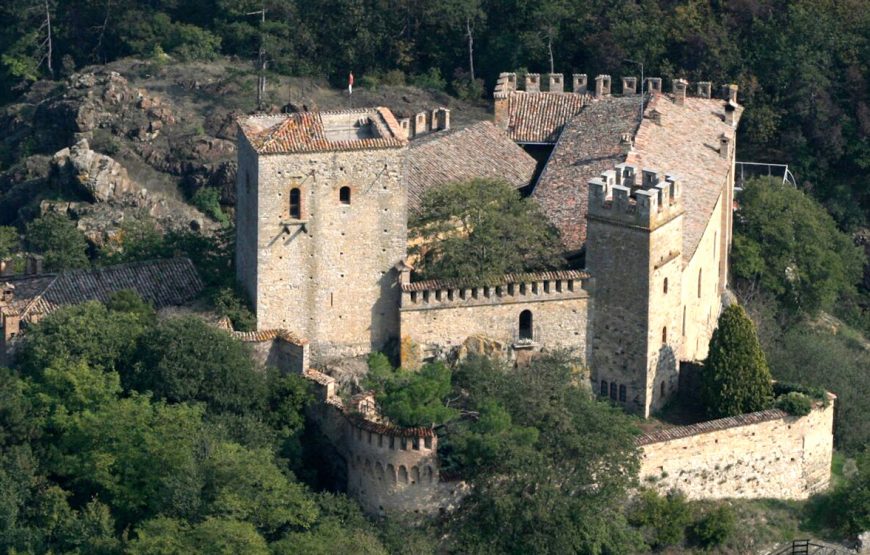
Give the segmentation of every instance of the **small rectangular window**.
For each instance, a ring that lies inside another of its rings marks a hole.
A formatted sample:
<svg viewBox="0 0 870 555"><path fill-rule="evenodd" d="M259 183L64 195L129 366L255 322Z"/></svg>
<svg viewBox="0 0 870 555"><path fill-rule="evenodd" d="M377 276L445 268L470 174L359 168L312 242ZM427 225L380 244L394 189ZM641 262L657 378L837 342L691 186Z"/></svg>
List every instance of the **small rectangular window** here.
<svg viewBox="0 0 870 555"><path fill-rule="evenodd" d="M626 401L626 386L624 385L620 385L619 388L619 401L623 403L627 402Z"/></svg>

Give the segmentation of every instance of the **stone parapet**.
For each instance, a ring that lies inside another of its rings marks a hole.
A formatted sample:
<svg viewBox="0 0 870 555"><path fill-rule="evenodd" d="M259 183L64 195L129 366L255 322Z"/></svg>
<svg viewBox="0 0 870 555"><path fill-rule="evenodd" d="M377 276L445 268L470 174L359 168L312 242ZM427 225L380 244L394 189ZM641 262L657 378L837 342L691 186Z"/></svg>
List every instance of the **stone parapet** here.
<svg viewBox="0 0 870 555"><path fill-rule="evenodd" d="M653 229L669 221L683 213L682 187L678 179L673 175L663 174L657 170L644 168L639 175L635 166L623 163L618 165L612 170L608 170L588 182L589 190L588 214L590 218L606 219L613 222L649 229Z"/></svg>

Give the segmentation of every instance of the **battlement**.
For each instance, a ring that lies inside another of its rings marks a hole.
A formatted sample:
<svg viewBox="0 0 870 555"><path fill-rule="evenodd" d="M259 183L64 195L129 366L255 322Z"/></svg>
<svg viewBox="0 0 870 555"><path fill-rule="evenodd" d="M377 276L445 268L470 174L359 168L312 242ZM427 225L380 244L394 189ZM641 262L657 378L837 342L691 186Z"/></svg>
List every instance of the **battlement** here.
<svg viewBox="0 0 870 555"><path fill-rule="evenodd" d="M402 292L401 310L421 310L516 303L588 297L591 287L591 278L588 273L575 270L520 274L508 274L489 284L482 284L465 281L437 280L429 280L411 283L409 279L410 266L404 265L406 269L399 278Z"/></svg>
<svg viewBox="0 0 870 555"><path fill-rule="evenodd" d="M676 176L664 175L655 169L642 169L639 175L635 166L623 163L589 181L589 216L593 218L606 219L619 223L652 229L683 213L681 184Z"/></svg>
<svg viewBox="0 0 870 555"><path fill-rule="evenodd" d="M442 131L446 131L450 129L450 110L445 107L440 107L429 111L424 111L414 114L413 117L402 117L398 119L398 123L402 131L407 139L411 139L425 135L433 132Z"/></svg>

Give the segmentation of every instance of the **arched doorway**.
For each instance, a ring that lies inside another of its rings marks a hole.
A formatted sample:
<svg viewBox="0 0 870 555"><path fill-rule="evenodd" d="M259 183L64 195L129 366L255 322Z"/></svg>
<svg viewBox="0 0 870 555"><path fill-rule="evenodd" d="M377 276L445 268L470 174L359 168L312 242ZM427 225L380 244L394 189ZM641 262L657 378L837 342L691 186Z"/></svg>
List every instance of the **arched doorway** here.
<svg viewBox="0 0 870 555"><path fill-rule="evenodd" d="M533 340L533 316L531 310L523 310L519 316L519 340Z"/></svg>

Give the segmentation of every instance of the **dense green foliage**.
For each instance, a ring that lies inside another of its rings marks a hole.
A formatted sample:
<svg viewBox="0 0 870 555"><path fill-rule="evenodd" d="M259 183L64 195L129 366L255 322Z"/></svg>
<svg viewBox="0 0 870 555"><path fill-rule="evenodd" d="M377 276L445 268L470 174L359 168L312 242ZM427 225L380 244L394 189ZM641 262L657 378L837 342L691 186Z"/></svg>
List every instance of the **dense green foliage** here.
<svg viewBox="0 0 870 555"><path fill-rule="evenodd" d="M605 402L598 401L580 385L571 361L559 354L534 360L530 366L515 368L487 359L470 359L459 366L453 382L470 417L448 424L447 440L438 446L449 470L452 465L474 488L455 519L460 553L639 553L642 539L628 524L622 510L630 487L637 482L638 453L634 443L635 430L629 418Z"/></svg>
<svg viewBox="0 0 870 555"><path fill-rule="evenodd" d="M791 415L798 416L804 416L809 414L812 409L812 400L805 394L798 392L790 392L777 398L775 402L775 406Z"/></svg>
<svg viewBox="0 0 870 555"><path fill-rule="evenodd" d="M298 463L298 448L290 448L303 426L302 410L309 397L303 379L255 369L244 347L227 335L188 318L157 322L148 306L128 292L115 295L107 307L94 302L58 310L30 329L14 370L0 369L0 538L0 552L144 553L286 553L301 545L309 552L330 552L333 548L358 544L360 553L385 553L376 528L363 518L357 506L342 497L312 494L288 469ZM159 382L121 380L120 374L137 371L140 364L162 378Z"/></svg>
<svg viewBox="0 0 870 555"><path fill-rule="evenodd" d="M702 404L709 416L714 418L737 415L769 408L773 400L772 378L753 323L740 305L731 305L721 312L718 325L711 338L708 356L704 363L700 378L700 393Z"/></svg>
<svg viewBox="0 0 870 555"><path fill-rule="evenodd" d="M88 247L87 241L83 233L77 228L75 223L63 215L51 213L38 218L27 224L26 229L26 238L28 245L31 250L44 255L45 271L56 271L86 267L89 263L87 251Z"/></svg>
<svg viewBox="0 0 870 555"><path fill-rule="evenodd" d="M480 179L467 182L458 182L427 191L423 196L420 213L411 219L409 233L413 247L409 252L417 257L416 268L418 274L424 277L453 278L472 278L485 281L508 273L551 269L564 264L561 254L562 249L556 229L547 223L535 202L521 198L517 190L504 182Z"/></svg>
<svg viewBox="0 0 870 555"><path fill-rule="evenodd" d="M20 241L19 234L16 228L8 226L0 226L0 260L5 259L18 250Z"/></svg>
<svg viewBox="0 0 870 555"><path fill-rule="evenodd" d="M429 426L442 424L457 417L459 413L456 409L445 406L444 400L451 392L451 370L441 362L425 364L419 371L410 371L399 368L394 370L385 356L379 353L375 353L369 356L369 372L366 385L374 391L380 408L383 414L396 424L403 426Z"/></svg>
<svg viewBox="0 0 870 555"><path fill-rule="evenodd" d="M727 506L719 506L703 516L689 527L688 534L691 543L707 549L715 547L720 545L726 541L734 534L735 528L735 516L733 511Z"/></svg>
<svg viewBox="0 0 870 555"><path fill-rule="evenodd" d="M865 257L863 251L854 245L850 237L839 231L833 219L823 207L806 194L791 187L781 185L771 179L751 180L739 197L740 208L735 217L735 235L733 255L733 269L736 276L757 283L761 288L777 297L781 305L794 312L814 314L821 309L829 311L836 301L855 292L855 286L861 279Z"/></svg>
<svg viewBox="0 0 870 555"><path fill-rule="evenodd" d="M447 81L453 93L474 97L484 89L470 78L469 31L473 40L474 73L491 87L498 72L518 68L549 72L552 59L556 71L621 76L638 74L638 66L623 61L627 58L643 62L645 75L738 83L747 109L741 126L741 158L788 163L798 177L847 229L866 223L870 200L864 176L870 163L868 88L870 69L870 17L863 0L702 2L652 0L634 3L583 1L456 0L438 3L403 0L387 3L351 0L233 1L158 0L153 2L78 0L51 0L47 3L52 32L51 73L48 68L46 4L11 2L0 7L5 25L0 32L0 82L11 84L0 91L0 102L18 93L17 83L51 75L62 76L79 67L131 55L166 63L168 58L207 60L220 53L254 61L262 39L269 70L287 75L317 75L343 85L352 69L361 85L403 81L442 88ZM255 11L266 9L265 24Z"/></svg>
<svg viewBox="0 0 870 555"><path fill-rule="evenodd" d="M630 521L634 526L639 526L644 534L647 544L656 549L679 544L683 541L687 526L691 523L692 513L684 495L676 491L670 492L662 497L652 490L646 490L640 494L629 516Z"/></svg>

